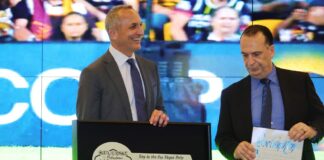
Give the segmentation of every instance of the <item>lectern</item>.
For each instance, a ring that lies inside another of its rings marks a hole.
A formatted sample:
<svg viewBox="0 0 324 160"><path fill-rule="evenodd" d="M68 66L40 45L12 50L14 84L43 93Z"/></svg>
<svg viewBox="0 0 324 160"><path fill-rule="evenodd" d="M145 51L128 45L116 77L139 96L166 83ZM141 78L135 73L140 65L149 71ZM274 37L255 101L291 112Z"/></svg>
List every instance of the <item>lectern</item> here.
<svg viewBox="0 0 324 160"><path fill-rule="evenodd" d="M170 122L166 127L159 127L153 126L148 123L132 122L115 122L93 121L73 121L73 142L72 146L73 154L73 160L111 160L115 159L144 160L175 160L179 159L186 160L211 160L210 123L174 123Z"/></svg>

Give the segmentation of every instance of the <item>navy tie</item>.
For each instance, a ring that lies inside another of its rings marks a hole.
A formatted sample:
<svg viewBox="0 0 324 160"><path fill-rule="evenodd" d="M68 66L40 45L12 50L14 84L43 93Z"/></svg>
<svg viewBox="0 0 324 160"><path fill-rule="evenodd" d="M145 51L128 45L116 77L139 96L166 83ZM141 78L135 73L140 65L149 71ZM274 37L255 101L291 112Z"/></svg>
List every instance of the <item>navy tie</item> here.
<svg viewBox="0 0 324 160"><path fill-rule="evenodd" d="M131 58L126 61L129 63L131 70L130 68L132 80L134 92L135 98L135 103L137 112L138 120L139 121L146 121L148 120L147 115L145 111L145 99L143 89L142 81L138 70L135 64L134 59Z"/></svg>
<svg viewBox="0 0 324 160"><path fill-rule="evenodd" d="M262 101L261 121L261 127L267 128L271 128L271 123L272 105L272 98L270 86L270 80L268 79L263 79L259 81L265 86L263 86Z"/></svg>

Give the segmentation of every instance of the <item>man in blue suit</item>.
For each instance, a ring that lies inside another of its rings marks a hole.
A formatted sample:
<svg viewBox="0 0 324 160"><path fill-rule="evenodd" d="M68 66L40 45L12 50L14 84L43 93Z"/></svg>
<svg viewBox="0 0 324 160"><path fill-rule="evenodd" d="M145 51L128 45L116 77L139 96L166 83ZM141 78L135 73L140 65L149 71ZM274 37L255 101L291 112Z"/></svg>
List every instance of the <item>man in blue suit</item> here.
<svg viewBox="0 0 324 160"><path fill-rule="evenodd" d="M295 141L304 141L302 160L315 160L311 142L317 142L323 137L324 125L324 109L323 104L316 92L313 84L308 74L300 72L287 70L276 67L272 62L274 54L274 47L272 35L268 28L260 25L251 25L243 33L240 40L241 50L245 65L250 75L246 77L223 90L221 98L221 108L217 135L216 136L216 143L221 153L228 159L236 159L251 160L256 158L255 147L251 144L252 132L253 127L262 127L262 104L264 84L259 80L266 79L270 84L271 105L268 128L288 131L288 136Z"/></svg>

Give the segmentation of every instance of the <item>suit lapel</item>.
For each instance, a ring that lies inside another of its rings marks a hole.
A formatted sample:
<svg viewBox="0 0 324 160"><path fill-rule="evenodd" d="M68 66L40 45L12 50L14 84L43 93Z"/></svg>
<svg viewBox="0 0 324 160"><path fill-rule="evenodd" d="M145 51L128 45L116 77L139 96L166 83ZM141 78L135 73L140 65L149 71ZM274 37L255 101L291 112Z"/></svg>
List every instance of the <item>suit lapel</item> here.
<svg viewBox="0 0 324 160"><path fill-rule="evenodd" d="M281 90L282 99L284 107L285 117L285 124L284 128L287 129L290 129L288 128L287 128L287 124L289 124L289 119L286 118L289 117L293 116L293 113L290 112L295 110L293 109L295 108L289 108L289 107L294 105L290 105L288 99L289 101L288 95L289 97L289 88L290 84L286 77L283 69L279 68L276 67L278 82L279 80L280 92Z"/></svg>
<svg viewBox="0 0 324 160"><path fill-rule="evenodd" d="M241 90L238 91L240 96L239 97L239 101L237 102L241 102L241 107L242 107L239 113L238 113L240 118L241 116L240 124L237 125L239 125L245 128L245 127L249 129L244 129L243 133L242 134L246 136L247 139L251 139L252 131L253 128L251 108L251 77L249 76L242 80L242 85Z"/></svg>
<svg viewBox="0 0 324 160"><path fill-rule="evenodd" d="M122 101L123 106L122 106L125 111L126 115L127 113L127 118L132 120L132 116L131 112L130 105L127 92L125 86L125 85L118 67L116 62L109 51L107 51L104 58L105 65L105 69L107 72L109 76L112 81L112 83L116 86L117 90L112 92L118 92L118 93L123 100ZM109 83L108 81L107 83Z"/></svg>

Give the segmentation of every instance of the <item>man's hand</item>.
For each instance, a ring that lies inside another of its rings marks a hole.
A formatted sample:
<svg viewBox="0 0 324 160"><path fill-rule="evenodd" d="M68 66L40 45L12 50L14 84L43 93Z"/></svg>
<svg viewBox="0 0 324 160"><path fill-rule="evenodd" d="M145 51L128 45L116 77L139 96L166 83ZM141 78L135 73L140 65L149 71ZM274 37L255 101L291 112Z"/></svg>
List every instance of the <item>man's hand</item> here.
<svg viewBox="0 0 324 160"><path fill-rule="evenodd" d="M253 145L248 142L244 141L240 142L239 144L236 148L234 152L234 158L237 159L247 160L251 160L255 159L256 155L255 150L253 146Z"/></svg>
<svg viewBox="0 0 324 160"><path fill-rule="evenodd" d="M288 135L291 139L295 141L300 141L298 142L305 140L306 138L310 139L316 136L317 135L317 131L311 127L305 124L305 123L300 122L296 124L289 130Z"/></svg>
<svg viewBox="0 0 324 160"><path fill-rule="evenodd" d="M158 125L160 127L164 127L168 124L169 118L162 110L158 110L156 108L153 112L149 121L151 125L152 124L154 126Z"/></svg>

